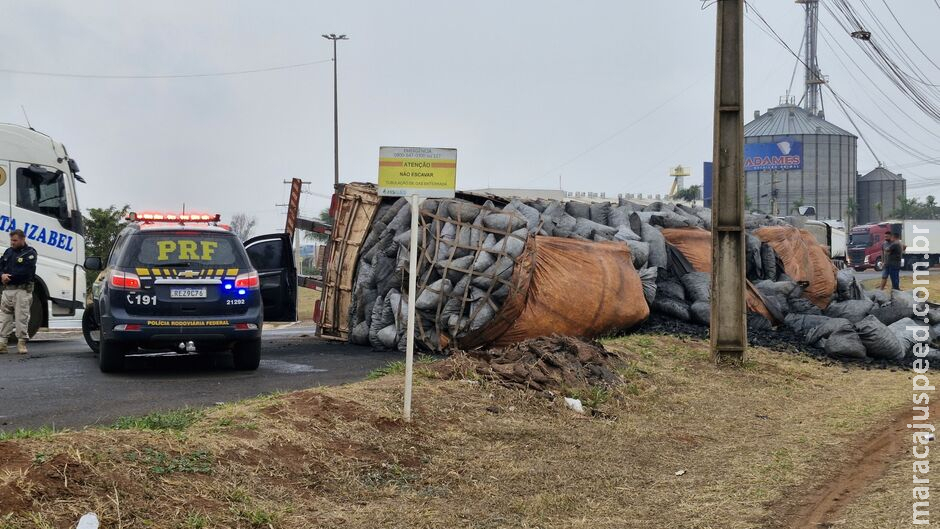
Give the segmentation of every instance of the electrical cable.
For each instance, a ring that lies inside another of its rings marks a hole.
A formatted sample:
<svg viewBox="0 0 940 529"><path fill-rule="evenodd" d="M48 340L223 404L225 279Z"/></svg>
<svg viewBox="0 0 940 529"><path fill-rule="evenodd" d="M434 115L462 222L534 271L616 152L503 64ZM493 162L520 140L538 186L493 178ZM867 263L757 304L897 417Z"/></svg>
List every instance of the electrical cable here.
<svg viewBox="0 0 940 529"><path fill-rule="evenodd" d="M695 81L684 88L649 111L623 127L596 143L572 157L557 165L541 174L531 177L524 182L526 183L542 178L566 166L607 143L613 139L649 117L694 87L699 85L703 79L700 78Z"/></svg>
<svg viewBox="0 0 940 529"><path fill-rule="evenodd" d="M859 136L877 161L881 164L881 159L875 154L871 144L865 137L846 109L847 108L873 130L891 144L914 157L929 163L935 163L932 156L923 153L907 146L861 113L837 93L828 82L823 84L833 96ZM767 28L773 33L775 40L806 65L802 60L763 17L758 10L750 6L753 11Z"/></svg>

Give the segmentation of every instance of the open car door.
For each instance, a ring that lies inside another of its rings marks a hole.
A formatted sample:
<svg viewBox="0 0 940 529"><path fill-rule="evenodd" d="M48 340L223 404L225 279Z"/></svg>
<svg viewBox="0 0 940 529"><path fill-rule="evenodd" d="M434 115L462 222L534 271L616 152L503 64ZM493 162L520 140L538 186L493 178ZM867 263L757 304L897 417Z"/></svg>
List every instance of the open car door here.
<svg viewBox="0 0 940 529"><path fill-rule="evenodd" d="M285 232L253 237L244 243L247 254L253 267L257 270L260 280L260 290L263 302L264 321L297 321L297 275L290 238Z"/></svg>

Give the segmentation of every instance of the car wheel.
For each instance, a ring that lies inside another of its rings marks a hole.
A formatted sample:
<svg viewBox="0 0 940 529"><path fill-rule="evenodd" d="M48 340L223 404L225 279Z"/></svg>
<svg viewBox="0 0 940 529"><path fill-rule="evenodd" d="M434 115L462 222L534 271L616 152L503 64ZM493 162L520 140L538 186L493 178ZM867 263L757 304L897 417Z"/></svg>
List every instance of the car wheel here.
<svg viewBox="0 0 940 529"><path fill-rule="evenodd" d="M99 342L99 366L101 371L105 373L116 372L122 370L124 366L125 354L127 349L125 345L113 340L103 340Z"/></svg>
<svg viewBox="0 0 940 529"><path fill-rule="evenodd" d="M84 339L91 350L96 354L100 352L100 328L94 316L94 312L92 308L88 308L84 312L82 320L82 328Z"/></svg>
<svg viewBox="0 0 940 529"><path fill-rule="evenodd" d="M255 370L259 367L261 354L261 339L246 341L236 343L232 350L234 367L238 370Z"/></svg>
<svg viewBox="0 0 940 529"><path fill-rule="evenodd" d="M883 270L884 267L883 264L881 257L877 258L874 264L874 269L879 272Z"/></svg>

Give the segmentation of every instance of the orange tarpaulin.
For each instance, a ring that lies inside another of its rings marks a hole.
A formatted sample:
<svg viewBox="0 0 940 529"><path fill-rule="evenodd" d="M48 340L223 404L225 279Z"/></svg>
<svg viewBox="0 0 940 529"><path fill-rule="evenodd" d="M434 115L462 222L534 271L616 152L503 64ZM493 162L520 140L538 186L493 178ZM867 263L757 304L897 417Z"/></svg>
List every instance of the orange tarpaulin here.
<svg viewBox="0 0 940 529"><path fill-rule="evenodd" d="M824 247L819 244L811 233L805 230L801 230L791 226L774 226L760 228L754 231L754 235L772 247L783 263L786 274L794 281L808 283L803 295L820 308L824 309L828 306L837 287L837 271Z"/></svg>
<svg viewBox="0 0 940 529"><path fill-rule="evenodd" d="M710 273L712 269L712 232L699 228L664 228L662 233L667 242L681 252L696 271ZM760 314L770 321L780 323L773 317L753 285L747 280L746 285L746 296L747 306L749 310Z"/></svg>
<svg viewBox="0 0 940 529"><path fill-rule="evenodd" d="M492 344L497 346L515 343L529 338L556 334L592 338L615 330L630 328L645 320L649 314L640 278L633 266L629 247L625 244L609 242L591 242L564 238L536 236L534 240L533 269L523 308L511 326Z"/></svg>

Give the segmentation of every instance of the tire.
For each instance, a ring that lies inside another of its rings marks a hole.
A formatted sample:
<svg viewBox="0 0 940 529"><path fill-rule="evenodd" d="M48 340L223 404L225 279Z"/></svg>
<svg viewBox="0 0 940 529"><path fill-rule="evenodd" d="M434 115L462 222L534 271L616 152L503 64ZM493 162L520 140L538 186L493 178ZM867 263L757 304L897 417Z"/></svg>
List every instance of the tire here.
<svg viewBox="0 0 940 529"><path fill-rule="evenodd" d="M82 329L84 338L86 343L93 352L97 354L100 353L100 327L94 316L94 309L90 307L84 311L82 322ZM91 333L97 333L97 337L96 337Z"/></svg>
<svg viewBox="0 0 940 529"><path fill-rule="evenodd" d="M854 270L858 272L863 272L868 269L866 267L856 266L855 268L854 266Z"/></svg>
<svg viewBox="0 0 940 529"><path fill-rule="evenodd" d="M30 316L27 330L29 338L33 338L41 328L44 317L45 305L45 298L37 287L34 293L30 307ZM8 341L15 343L17 339L14 325L14 331L7 337Z"/></svg>
<svg viewBox="0 0 940 529"><path fill-rule="evenodd" d="M259 367L261 354L261 339L256 339L236 343L232 350L233 358L233 363L236 370L250 371L255 370Z"/></svg>
<svg viewBox="0 0 940 529"><path fill-rule="evenodd" d="M45 298L40 291L41 289L37 287L33 296L30 308L30 317L28 327L28 334L31 339L36 334L42 325L44 317L45 307L46 303Z"/></svg>
<svg viewBox="0 0 940 529"><path fill-rule="evenodd" d="M109 373L121 371L124 367L125 355L127 348L119 342L111 340L102 340L99 344L99 367L102 373Z"/></svg>
<svg viewBox="0 0 940 529"><path fill-rule="evenodd" d="M881 257L880 257L878 258L877 258L874 264L874 269L879 272L883 271L884 268L883 263Z"/></svg>

